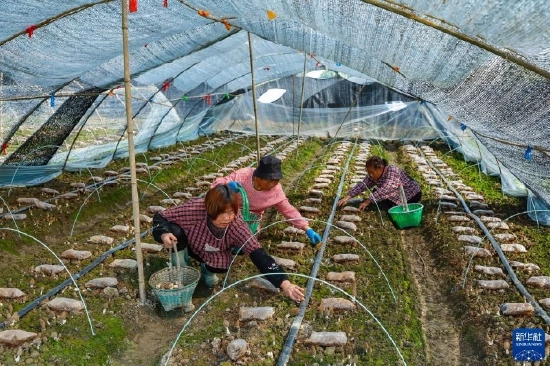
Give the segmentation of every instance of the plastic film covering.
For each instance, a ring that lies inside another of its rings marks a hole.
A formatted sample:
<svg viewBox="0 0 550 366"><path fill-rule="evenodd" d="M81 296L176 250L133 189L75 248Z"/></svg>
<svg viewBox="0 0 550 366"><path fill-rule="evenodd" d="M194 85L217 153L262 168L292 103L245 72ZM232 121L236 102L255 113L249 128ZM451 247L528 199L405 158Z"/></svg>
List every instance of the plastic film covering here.
<svg viewBox="0 0 550 366"><path fill-rule="evenodd" d="M547 79L500 59L496 59L481 70L473 74L467 81L447 92L443 92L438 96L431 94L441 110L441 105L450 106L445 109L455 111L446 118L447 122L441 122L442 129L449 133L451 124L455 129L461 125L471 130L480 143L498 159L499 163L505 167L518 179L544 201L550 202L550 187L548 183L550 168L549 152L550 148L549 132L547 128L550 117L550 110L548 100L550 96L550 84ZM525 159L525 152L528 146L536 149L531 160ZM484 106L484 110L473 113L472 109L476 109L480 103ZM527 115L523 112L528 104L530 113ZM476 93L483 94L491 89L493 93L482 96Z"/></svg>
<svg viewBox="0 0 550 366"><path fill-rule="evenodd" d="M281 79L258 86L256 92L259 96L273 88L287 90L281 98L271 103L256 103L257 107L259 132L263 134L302 134L310 136L317 136L374 138L388 140L404 140L419 141L437 138L440 136L423 116L424 110L420 108L421 103L407 96L397 93L378 83L370 83L363 85L356 84L337 76L325 79L304 78L300 76ZM255 124L254 109L251 92L247 92L232 102L230 106L213 107L204 121L208 124L202 127L207 132L212 132L219 129L237 132L253 132Z"/></svg>
<svg viewBox="0 0 550 366"><path fill-rule="evenodd" d="M546 203L539 198L534 195L529 191L527 203L527 208L528 216L534 221L546 226L550 226L550 205Z"/></svg>
<svg viewBox="0 0 550 366"><path fill-rule="evenodd" d="M435 3L428 0L359 0L265 1L188 0L169 3L168 9L156 0L140 0L138 12L128 14L129 53L132 91L132 105L137 151L166 146L219 130L254 131L255 123L251 93L253 75L259 96L272 87L287 90L281 98L271 103L258 103L260 133L342 136L411 140L445 138L471 160L478 161L483 172L502 175L504 192L523 196L527 190L546 203L550 203L550 130L547 125L550 118L550 9L544 0L499 1L455 0ZM0 186L34 183L52 176L50 169L77 169L102 166L128 152L123 79L121 3L117 1L58 1L3 0L0 6L3 16L0 20L0 136L3 152L0 157ZM13 167L38 164L28 182L13 175ZM337 75L329 78L314 79L303 77L304 70ZM95 99L82 93L95 87L97 91ZM524 159L527 145L533 149L532 159ZM199 16L198 10L207 10L210 16ZM277 16L268 18L267 9Z"/></svg>
<svg viewBox="0 0 550 366"><path fill-rule="evenodd" d="M464 155L465 160L480 166L475 169L479 169L485 174L493 176L500 176L501 182L501 188L504 194L516 197L522 197L527 196L528 192L527 187L514 175L510 171L506 166L491 153L483 143L476 138L471 129L468 129L466 125L455 123L449 123L453 120L443 123L439 122L448 119L439 110L428 105L429 113L423 114L430 122L440 133L442 137L449 145L449 152L456 151Z"/></svg>
<svg viewBox="0 0 550 366"><path fill-rule="evenodd" d="M86 112L97 96L100 91L97 87L92 89L86 90L84 94L89 93L88 95L83 95L71 97L61 105L46 123L42 124L39 129L26 139L19 149L10 156L4 163L4 165L44 165L48 163L58 148L66 139L80 119L82 115Z"/></svg>

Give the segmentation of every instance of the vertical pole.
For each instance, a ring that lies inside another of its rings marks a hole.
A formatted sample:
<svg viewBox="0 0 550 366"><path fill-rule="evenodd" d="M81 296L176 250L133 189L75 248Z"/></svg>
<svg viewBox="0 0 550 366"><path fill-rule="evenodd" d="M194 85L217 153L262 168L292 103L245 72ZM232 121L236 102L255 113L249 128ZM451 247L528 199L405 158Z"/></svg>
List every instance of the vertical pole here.
<svg viewBox="0 0 550 366"><path fill-rule="evenodd" d="M295 106L295 80L296 76L294 75L293 74L292 81L292 136L294 136L295 132L295 112L294 114Z"/></svg>
<svg viewBox="0 0 550 366"><path fill-rule="evenodd" d="M255 86L254 66L253 63L252 40L250 32L248 32L249 53L250 59L251 76L252 90L253 107L254 111L255 125L256 136L257 154L257 164L259 164L261 156L260 155L260 141L259 136L258 119L257 106Z"/></svg>
<svg viewBox="0 0 550 366"><path fill-rule="evenodd" d="M146 299L142 252L141 248L140 235L139 205L137 185L137 180L134 143L134 132L132 114L132 103L130 77L129 53L127 15L128 9L128 0L122 0L122 26L124 66L125 105L126 109L126 114L127 126L129 157L131 176L131 186L132 204L134 224L135 244L136 257L138 269L138 280L140 300L144 304Z"/></svg>
<svg viewBox="0 0 550 366"><path fill-rule="evenodd" d="M0 141L3 141L3 101L0 101ZM0 95L1 95L3 91L3 87L4 75L2 71L0 71Z"/></svg>
<svg viewBox="0 0 550 366"><path fill-rule="evenodd" d="M304 51L304 62L303 66L302 83L301 91L300 108L300 112L298 121L297 134L297 139L298 143L296 149L296 159L299 155L299 150L300 132L300 128L302 120L303 104L304 94L305 90L306 72L307 55Z"/></svg>
<svg viewBox="0 0 550 366"><path fill-rule="evenodd" d="M478 149L479 155L480 153L478 168L478 173L479 181L481 181L481 166L483 159L482 153L479 145L478 140L475 134L473 134L473 138L476 143L476 145Z"/></svg>

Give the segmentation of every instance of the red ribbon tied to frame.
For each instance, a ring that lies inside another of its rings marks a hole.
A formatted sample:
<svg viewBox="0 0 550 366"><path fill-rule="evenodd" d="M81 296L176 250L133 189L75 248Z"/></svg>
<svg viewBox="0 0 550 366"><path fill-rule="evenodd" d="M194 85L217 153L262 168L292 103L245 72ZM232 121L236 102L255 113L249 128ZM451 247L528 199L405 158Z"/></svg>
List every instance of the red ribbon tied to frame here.
<svg viewBox="0 0 550 366"><path fill-rule="evenodd" d="M32 25L27 28L26 29L26 33L27 33L29 38L31 38L33 36L34 32L37 28L35 25Z"/></svg>
<svg viewBox="0 0 550 366"><path fill-rule="evenodd" d="M129 3L129 10L131 13L136 12L137 12L138 8L138 1L136 0L130 0Z"/></svg>
<svg viewBox="0 0 550 366"><path fill-rule="evenodd" d="M167 91L170 86L170 82L169 81L165 81L163 84L161 89L163 90L161 91Z"/></svg>
<svg viewBox="0 0 550 366"><path fill-rule="evenodd" d="M7 155L7 150L9 146L6 142L4 143L3 143L1 148L2 152L3 155Z"/></svg>
<svg viewBox="0 0 550 366"><path fill-rule="evenodd" d="M203 98L207 103L209 105L213 104L212 103L211 99L211 95L205 95L207 96L203 96Z"/></svg>

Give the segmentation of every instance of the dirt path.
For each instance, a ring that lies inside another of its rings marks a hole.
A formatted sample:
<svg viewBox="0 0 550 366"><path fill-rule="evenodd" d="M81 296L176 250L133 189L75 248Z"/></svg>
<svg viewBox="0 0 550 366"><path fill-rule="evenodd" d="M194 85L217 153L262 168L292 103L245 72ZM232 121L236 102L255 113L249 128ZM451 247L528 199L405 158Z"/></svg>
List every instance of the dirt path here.
<svg viewBox="0 0 550 366"><path fill-rule="evenodd" d="M469 364L468 360L464 359L461 353L460 335L450 308L445 296L441 292L441 287L426 245L422 236L414 234L414 230L402 230L401 237L403 247L407 254L407 259L411 272L411 277L418 295L422 327L425 337L427 358L430 365L460 366Z"/></svg>
<svg viewBox="0 0 550 366"><path fill-rule="evenodd" d="M150 366L157 365L162 356L169 350L188 318L188 315L176 310L159 314L159 311L149 306L144 306L137 302L127 305L124 316L130 318L134 317L133 327L128 333L134 336L128 340L129 346L124 352L111 358L111 365L116 366Z"/></svg>

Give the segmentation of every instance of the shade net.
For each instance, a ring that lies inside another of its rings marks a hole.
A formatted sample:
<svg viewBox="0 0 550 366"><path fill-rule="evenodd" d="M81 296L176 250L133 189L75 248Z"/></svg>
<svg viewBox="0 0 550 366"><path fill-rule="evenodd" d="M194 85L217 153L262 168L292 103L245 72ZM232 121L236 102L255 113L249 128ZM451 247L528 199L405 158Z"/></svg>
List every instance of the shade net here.
<svg viewBox="0 0 550 366"><path fill-rule="evenodd" d="M521 195L528 190L545 203L550 203L550 131L548 124L550 113L550 10L545 1L448 1L436 3L428 0L392 1L269 1L170 1L167 8L155 0L140 0L138 12L127 14L129 70L135 131L126 131L122 12L121 1L54 1L4 0L0 6L0 138L4 154L0 155L0 186L39 184L64 171L106 166L111 160L128 155L128 133L134 133L137 152L167 146L221 130L254 132L257 126L261 134L305 135L417 141L438 138L449 140L490 174L505 173L506 191ZM271 89L285 89L283 96L269 103L257 102L257 119L254 110L252 79L258 99ZM524 159L527 146L533 149L532 159ZM209 12L208 16L199 16L199 10ZM317 78L303 76L314 71Z"/></svg>

